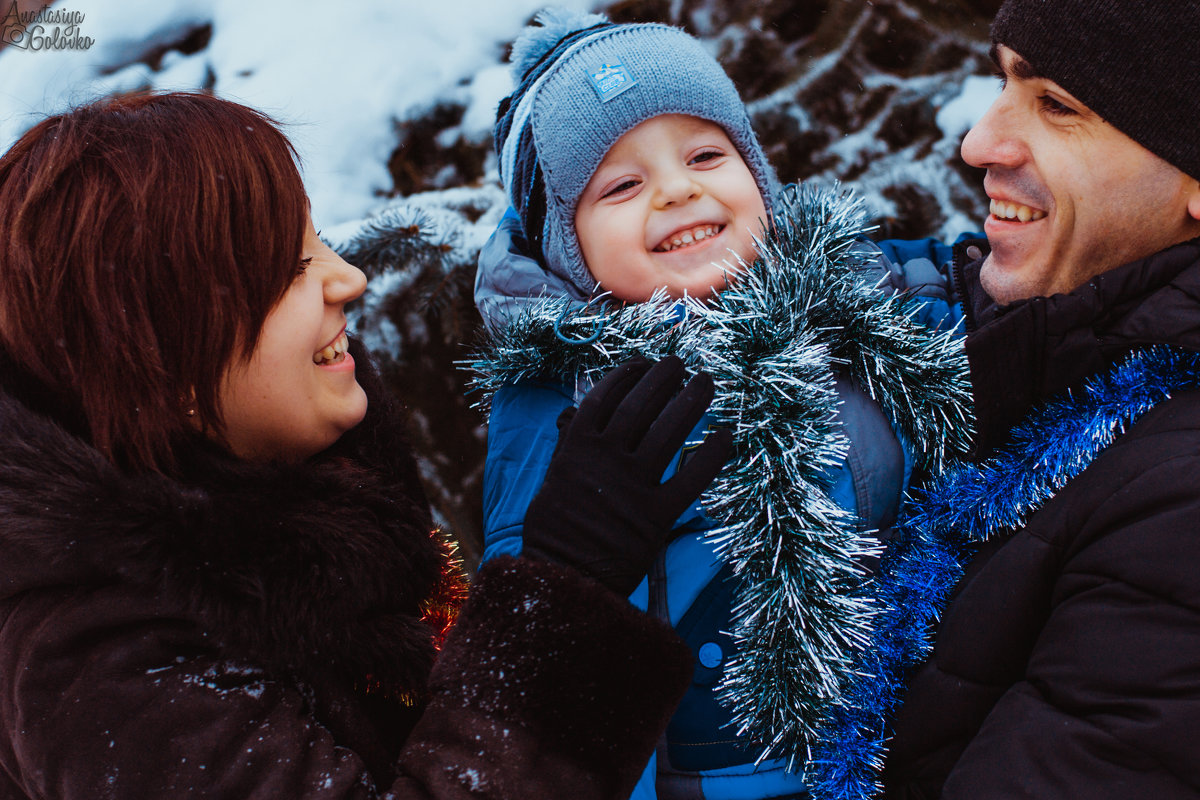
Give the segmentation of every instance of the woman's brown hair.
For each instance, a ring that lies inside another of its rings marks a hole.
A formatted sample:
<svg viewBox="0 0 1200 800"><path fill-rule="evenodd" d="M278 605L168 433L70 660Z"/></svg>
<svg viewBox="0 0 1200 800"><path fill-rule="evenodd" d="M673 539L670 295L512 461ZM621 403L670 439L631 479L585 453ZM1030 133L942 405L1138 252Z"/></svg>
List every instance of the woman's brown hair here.
<svg viewBox="0 0 1200 800"><path fill-rule="evenodd" d="M41 121L0 158L0 343L9 358L77 410L94 445L110 459L129 468L170 471L174 444L195 428L186 413L190 405L205 428L221 433L218 389L227 365L251 354L267 314L290 285L298 269L309 206L292 147L271 119L252 109L201 93L141 94L101 101Z"/></svg>

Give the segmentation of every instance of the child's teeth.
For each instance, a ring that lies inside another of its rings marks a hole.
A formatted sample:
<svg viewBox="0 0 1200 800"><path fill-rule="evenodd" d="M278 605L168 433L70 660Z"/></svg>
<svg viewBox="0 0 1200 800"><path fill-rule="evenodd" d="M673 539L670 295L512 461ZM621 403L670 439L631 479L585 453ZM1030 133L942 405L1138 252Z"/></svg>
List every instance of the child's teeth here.
<svg viewBox="0 0 1200 800"><path fill-rule="evenodd" d="M661 248L661 252L667 252L704 239L716 235L719 227L713 226L696 227L670 240L669 243Z"/></svg>

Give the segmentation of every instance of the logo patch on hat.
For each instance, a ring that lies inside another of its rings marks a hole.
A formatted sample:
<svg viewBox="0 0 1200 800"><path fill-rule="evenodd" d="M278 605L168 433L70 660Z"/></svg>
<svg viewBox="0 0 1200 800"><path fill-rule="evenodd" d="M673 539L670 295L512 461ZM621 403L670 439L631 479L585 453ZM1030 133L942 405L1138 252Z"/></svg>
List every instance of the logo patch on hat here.
<svg viewBox="0 0 1200 800"><path fill-rule="evenodd" d="M589 72L589 76L601 102L605 103L636 85L637 81L623 64L603 64L597 69Z"/></svg>

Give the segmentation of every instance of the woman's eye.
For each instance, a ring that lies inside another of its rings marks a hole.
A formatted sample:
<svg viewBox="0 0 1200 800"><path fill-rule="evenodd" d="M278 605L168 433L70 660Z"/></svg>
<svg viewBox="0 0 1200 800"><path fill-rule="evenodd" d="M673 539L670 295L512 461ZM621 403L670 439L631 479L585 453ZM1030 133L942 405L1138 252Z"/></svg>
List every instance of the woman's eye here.
<svg viewBox="0 0 1200 800"><path fill-rule="evenodd" d="M302 259L301 258L297 271L297 276L303 275L312 261L314 257L307 257Z"/></svg>
<svg viewBox="0 0 1200 800"><path fill-rule="evenodd" d="M606 191L601 197L609 197L631 189L637 186L637 181L631 180L626 180Z"/></svg>
<svg viewBox="0 0 1200 800"><path fill-rule="evenodd" d="M1037 98L1043 110L1052 115L1063 116L1068 116L1073 115L1077 112L1046 94Z"/></svg>

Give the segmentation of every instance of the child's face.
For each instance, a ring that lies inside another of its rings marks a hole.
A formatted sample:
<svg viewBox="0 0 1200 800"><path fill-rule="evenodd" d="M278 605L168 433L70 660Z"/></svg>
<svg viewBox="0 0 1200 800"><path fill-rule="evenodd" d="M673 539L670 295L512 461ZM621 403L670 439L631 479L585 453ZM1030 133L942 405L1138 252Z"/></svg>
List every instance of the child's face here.
<svg viewBox="0 0 1200 800"><path fill-rule="evenodd" d="M664 287L672 297L690 296L703 298L726 287L725 263L736 266L738 257L749 263L755 256L753 237L760 234L767 213L755 178L722 128L714 123L684 115L661 115L643 122L623 135L606 155L581 195L575 217L576 231L587 267L602 287L618 299L637 302L647 300L656 289Z"/></svg>

